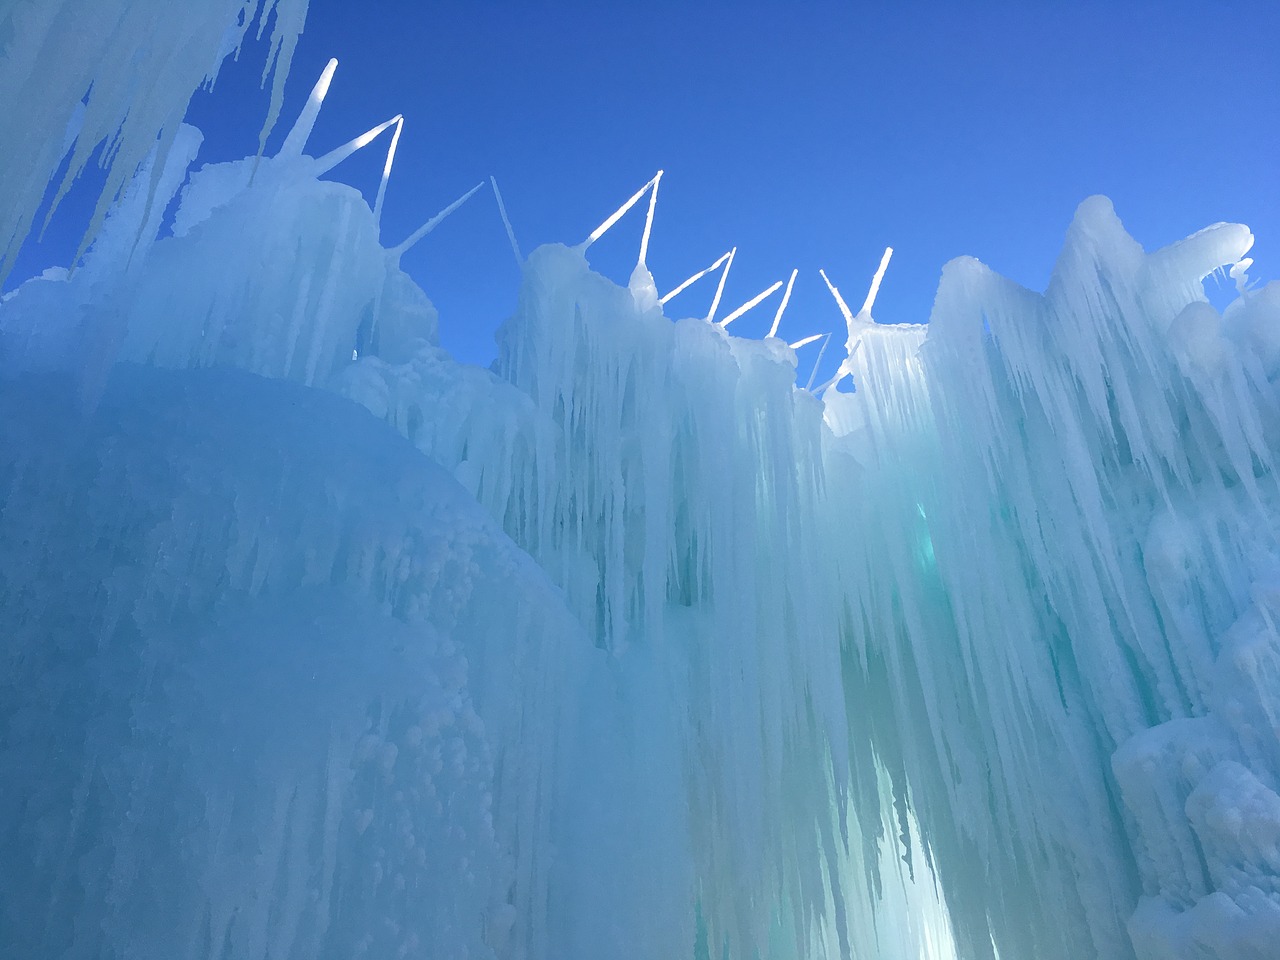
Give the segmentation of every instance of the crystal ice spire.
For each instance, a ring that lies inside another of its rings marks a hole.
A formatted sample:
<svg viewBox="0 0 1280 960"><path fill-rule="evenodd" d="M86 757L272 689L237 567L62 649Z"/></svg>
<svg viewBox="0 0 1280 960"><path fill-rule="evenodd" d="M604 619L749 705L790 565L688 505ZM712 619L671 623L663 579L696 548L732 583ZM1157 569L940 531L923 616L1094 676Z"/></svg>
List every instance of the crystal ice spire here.
<svg viewBox="0 0 1280 960"><path fill-rule="evenodd" d="M651 225L654 205L656 201L656 189L662 175L663 171L659 170L655 176L641 188L610 216L595 229L578 247L579 252L585 252L596 241L601 237L645 195L646 191L653 191L645 231L643 236L640 262L644 263L644 256L647 250L649 231Z"/></svg>
<svg viewBox="0 0 1280 960"><path fill-rule="evenodd" d="M402 115L396 115L316 159L315 175L319 177L344 161L357 151L368 145L384 131L393 125L399 124L402 119Z"/></svg>
<svg viewBox="0 0 1280 960"><path fill-rule="evenodd" d="M312 90L297 120L287 136L279 152L279 156L284 157L301 155L313 129L327 94L338 65L337 58L329 60Z"/></svg>
<svg viewBox="0 0 1280 960"><path fill-rule="evenodd" d="M863 304L859 312L859 317L870 321L872 308L893 252L893 247L886 247Z"/></svg>
<svg viewBox="0 0 1280 960"><path fill-rule="evenodd" d="M665 295L660 298L660 303L665 304L700 279L723 265L733 255L733 249L725 253L715 260L712 264L688 278Z"/></svg>
<svg viewBox="0 0 1280 960"><path fill-rule="evenodd" d="M824 336L822 345L819 350L806 385L806 390L812 391L814 381L818 370L826 350L829 345L831 337L830 332Z"/></svg>
<svg viewBox="0 0 1280 960"><path fill-rule="evenodd" d="M798 349L826 336L829 338L830 334L814 334L796 341L787 345L792 349Z"/></svg>
<svg viewBox="0 0 1280 960"><path fill-rule="evenodd" d="M514 255L517 265L523 271L524 258L521 252L515 236L514 231L507 213L501 193L496 182L496 178L491 175L489 179L501 219Z"/></svg>
<svg viewBox="0 0 1280 960"><path fill-rule="evenodd" d="M646 266L648 248L656 205L658 190L663 171L659 170L652 181L649 203L638 259L638 265Z"/></svg>
<svg viewBox="0 0 1280 960"><path fill-rule="evenodd" d="M835 300L851 332L855 323L854 315L837 288L831 281L823 269L819 269L819 273L826 284L831 294Z"/></svg>
<svg viewBox="0 0 1280 960"><path fill-rule="evenodd" d="M374 208L374 219L380 224L385 195L394 161L399 139L403 129L403 116L398 116L395 121L396 125L388 150Z"/></svg>
<svg viewBox="0 0 1280 960"><path fill-rule="evenodd" d="M724 266L715 294L708 313L706 317L707 322L713 322L717 310L721 300L729 273L734 259L736 255L737 247L735 246L730 251L725 259Z"/></svg>
<svg viewBox="0 0 1280 960"><path fill-rule="evenodd" d="M400 244L390 250L393 257L398 260L405 253L431 232L442 222L462 205L484 185L483 180L467 192L427 221Z"/></svg>
<svg viewBox="0 0 1280 960"><path fill-rule="evenodd" d="M776 281L775 283L735 310L719 322L720 326L725 327L752 309L784 285L782 281Z"/></svg>
<svg viewBox="0 0 1280 960"><path fill-rule="evenodd" d="M798 274L798 268L792 270L784 295L776 313L767 337L773 337L777 334L781 321L790 299L794 283Z"/></svg>

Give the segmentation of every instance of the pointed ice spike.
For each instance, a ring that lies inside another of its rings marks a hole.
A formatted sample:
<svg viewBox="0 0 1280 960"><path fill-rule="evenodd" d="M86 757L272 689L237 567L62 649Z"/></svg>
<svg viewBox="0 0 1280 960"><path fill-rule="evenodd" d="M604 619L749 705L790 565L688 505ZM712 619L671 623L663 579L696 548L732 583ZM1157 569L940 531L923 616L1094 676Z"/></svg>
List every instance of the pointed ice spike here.
<svg viewBox="0 0 1280 960"><path fill-rule="evenodd" d="M518 266L523 270L524 260L515 237L513 229L507 214L501 193L494 177L490 176L489 180L495 197L500 215Z"/></svg>
<svg viewBox="0 0 1280 960"><path fill-rule="evenodd" d="M782 318L789 301L798 272L798 267L791 272L782 301L776 313L772 324L766 338L770 338L776 336Z"/></svg>
<svg viewBox="0 0 1280 960"><path fill-rule="evenodd" d="M736 246L731 249L727 258L708 314L706 318L707 322L713 322L715 314L721 300L728 275L732 265L736 252L737 248Z"/></svg>
<svg viewBox="0 0 1280 960"><path fill-rule="evenodd" d="M794 350L800 348L818 340L825 336L829 336L829 334L815 334L810 336L789 344L789 347Z"/></svg>
<svg viewBox="0 0 1280 960"><path fill-rule="evenodd" d="M806 385L806 390L811 390L820 364L831 339L831 334L828 333L825 338L816 358Z"/></svg>
<svg viewBox="0 0 1280 960"><path fill-rule="evenodd" d="M870 320L871 311L889 262L893 253L893 247L886 247L880 263L874 276L866 298L858 316Z"/></svg>
<svg viewBox="0 0 1280 960"><path fill-rule="evenodd" d="M583 243L576 248L580 252L585 252L588 247L602 236L629 210L634 206L647 191L656 186L657 181L661 175L661 170L658 175L648 182L608 218L595 229Z"/></svg>
<svg viewBox="0 0 1280 960"><path fill-rule="evenodd" d="M380 224L381 215L387 186L394 161L396 151L403 128L403 117L397 117L396 126L388 151L374 207L374 214L375 222Z"/></svg>
<svg viewBox="0 0 1280 960"><path fill-rule="evenodd" d="M301 155L314 126L338 64L337 58L330 59L313 89L294 126L287 136L279 152L279 156L294 156Z"/></svg>
<svg viewBox="0 0 1280 960"><path fill-rule="evenodd" d="M316 164L316 176L320 176L345 160L355 152L371 143L380 134L394 124L401 123L402 115L398 115L374 127L357 137L317 159Z"/></svg>
<svg viewBox="0 0 1280 960"><path fill-rule="evenodd" d="M659 170L653 180L646 220L640 248L638 264L646 265L647 253L655 210L659 184L664 171Z"/></svg>
<svg viewBox="0 0 1280 960"><path fill-rule="evenodd" d="M839 307L851 332L854 325L854 316L852 312L837 289L828 278L824 270L820 269L819 272Z"/></svg>
<svg viewBox="0 0 1280 960"><path fill-rule="evenodd" d="M474 187L430 219L398 246L390 251L397 259L410 249L431 232L445 219L480 189L484 184L483 180Z"/></svg>
<svg viewBox="0 0 1280 960"><path fill-rule="evenodd" d="M683 291L698 280L720 267L731 255L731 251L725 253L708 267L690 277L664 296L660 298L660 303L664 304Z"/></svg>
<svg viewBox="0 0 1280 960"><path fill-rule="evenodd" d="M784 285L782 281L776 281L775 283L752 299L741 306L719 322L722 327L726 327L731 323L753 308Z"/></svg>

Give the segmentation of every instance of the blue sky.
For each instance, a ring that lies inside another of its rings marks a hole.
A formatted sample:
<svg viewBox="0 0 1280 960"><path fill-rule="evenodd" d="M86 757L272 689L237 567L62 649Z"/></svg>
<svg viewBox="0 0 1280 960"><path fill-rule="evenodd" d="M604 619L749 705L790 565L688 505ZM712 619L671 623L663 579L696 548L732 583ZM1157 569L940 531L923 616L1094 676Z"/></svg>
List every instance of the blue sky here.
<svg viewBox="0 0 1280 960"><path fill-rule="evenodd" d="M1247 222L1257 234L1255 277L1280 277L1280 12L1266 3L674 3L620 4L313 0L285 102L285 127L329 56L341 63L311 146L321 151L398 112L407 117L383 221L388 240L396 241L484 176L496 175L522 247L579 240L657 170L665 168L649 261L664 292L735 244L740 249L721 310L732 308L799 266L801 273L781 334L789 339L840 328L841 321L816 272L820 266L858 303L886 244L896 248L875 312L882 322L926 321L941 267L951 257L970 254L1029 287L1043 289L1075 205L1094 192L1110 195L1130 232L1151 249L1220 219ZM490 196L481 193L406 258L405 265L440 307L442 343L462 359L486 364L494 355L492 333L513 307L520 278ZM251 153L266 103L257 83L261 51L250 49L209 94L198 94L190 118L207 132L205 161ZM591 250L592 265L624 283L639 244L640 207ZM334 175L374 193L383 156L373 147ZM701 315L715 289L710 278L672 302L670 314ZM761 336L774 312L768 305L734 325L741 335ZM31 268L58 245L58 230L25 260Z"/></svg>

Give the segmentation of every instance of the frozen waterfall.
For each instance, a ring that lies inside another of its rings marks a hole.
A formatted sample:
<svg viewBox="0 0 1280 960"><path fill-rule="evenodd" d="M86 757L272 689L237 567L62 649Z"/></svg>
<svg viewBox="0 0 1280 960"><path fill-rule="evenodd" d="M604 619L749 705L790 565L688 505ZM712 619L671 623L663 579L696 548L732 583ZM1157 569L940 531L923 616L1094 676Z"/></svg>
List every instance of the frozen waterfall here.
<svg viewBox="0 0 1280 960"><path fill-rule="evenodd" d="M856 314L832 285L848 328L837 381L815 390L797 386L797 350L776 336L796 275L736 309L718 310L733 251L662 298L645 261L661 172L583 244L542 246L523 258L494 180L490 186L524 281L492 371L459 364L438 346L436 308L400 265L401 253L440 225L471 191L397 246L378 223L400 117L325 154L309 138L334 72L331 63L277 154L197 167L201 133L180 123L189 97L251 29L273 31L273 124L305 0L205 0L162 12L155 2L60 0L0 7L0 96L23 109L1 114L0 205L0 274L10 265L62 163L76 175L98 143L112 143L109 179L79 262L28 280L0 300L0 944L3 956L129 960L294 960L367 958L857 960L1269 960L1280 941L1280 389L1280 284L1249 287L1249 230L1224 223L1147 254L1102 197L1081 204L1046 292L1033 293L964 258L946 265L927 325L881 325L871 315L889 252ZM625 287L591 271L590 241L639 222L648 200L637 267ZM377 201L324 176L347 156L378 141L389 153ZM754 305L777 313L770 337L738 338L727 324ZM1206 302L1203 280L1229 271L1239 295L1223 313ZM165 79L140 93L130 79L142 72ZM146 63L122 56L145 33Z"/></svg>

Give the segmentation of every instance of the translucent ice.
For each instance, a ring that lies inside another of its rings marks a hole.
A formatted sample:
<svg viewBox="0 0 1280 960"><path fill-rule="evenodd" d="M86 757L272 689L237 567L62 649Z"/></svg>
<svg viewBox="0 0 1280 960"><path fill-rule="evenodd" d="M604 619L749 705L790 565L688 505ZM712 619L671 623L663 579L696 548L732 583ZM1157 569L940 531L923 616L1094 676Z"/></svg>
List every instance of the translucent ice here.
<svg viewBox="0 0 1280 960"><path fill-rule="evenodd" d="M3 90L49 81L47 128L2 163L5 231L21 239L68 138L120 135L121 194L76 270L46 271L0 302L0 863L0 949L5 955L243 960L316 957L729 958L1262 960L1280 937L1280 488L1280 286L1249 287L1249 230L1224 223L1147 254L1100 197L1081 204L1046 292L1026 291L968 258L946 265L928 325L882 325L871 316L891 252L887 249L856 314L828 280L848 333L836 379L814 392L796 388L796 349L776 337L795 274L764 340L736 338L715 320L736 248L661 298L647 265L657 177L589 237L594 240L651 190L636 270L624 288L590 270L587 244L519 251L524 284L492 371L459 365L436 345L436 310L398 260L471 192L396 247L379 235L390 157L372 205L355 189L319 178L399 118L325 154L307 151L330 68L276 155L189 169L201 136L169 121L205 72L156 63L174 82L128 111L119 52L102 40L101 57L69 80L25 55L0 63ZM239 41L258 4L157 18L148 4L115 5L166 37L183 29L212 64ZM15 38L52 37L77 5L5 13ZM662 312L691 282L722 268L709 312L673 321ZM1217 269L1238 280L1238 299L1221 314L1204 299L1203 279ZM283 60L302 5L274 4ZM155 213L181 188L170 234Z"/></svg>

